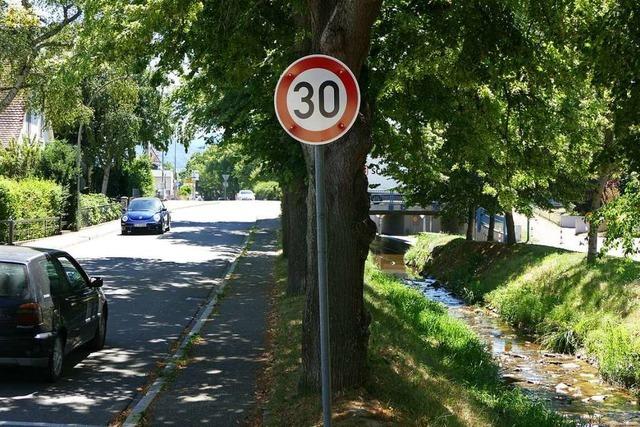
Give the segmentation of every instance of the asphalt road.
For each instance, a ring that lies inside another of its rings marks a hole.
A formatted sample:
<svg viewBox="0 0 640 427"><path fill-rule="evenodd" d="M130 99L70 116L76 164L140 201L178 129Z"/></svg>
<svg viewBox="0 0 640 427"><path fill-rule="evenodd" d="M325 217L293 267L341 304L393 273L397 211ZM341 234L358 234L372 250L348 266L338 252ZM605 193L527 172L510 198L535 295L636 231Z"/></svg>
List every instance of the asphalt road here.
<svg viewBox="0 0 640 427"><path fill-rule="evenodd" d="M70 246L68 237L50 238L34 244L45 243L50 247L59 246L77 258L90 275L104 277L110 312L106 345L103 351L91 354L78 350L68 357L63 378L56 384L46 384L28 369L0 369L0 425L28 426L77 424L82 425L106 425L112 422L131 404L139 389L147 383L149 373L167 357L173 344L207 298L215 284L224 274L229 262L238 254L250 229L257 219L276 218L279 213L279 204L275 202L234 202L207 202L190 207L171 206L173 221L172 230L164 235L140 235L120 236L118 223L102 227L101 236Z"/></svg>

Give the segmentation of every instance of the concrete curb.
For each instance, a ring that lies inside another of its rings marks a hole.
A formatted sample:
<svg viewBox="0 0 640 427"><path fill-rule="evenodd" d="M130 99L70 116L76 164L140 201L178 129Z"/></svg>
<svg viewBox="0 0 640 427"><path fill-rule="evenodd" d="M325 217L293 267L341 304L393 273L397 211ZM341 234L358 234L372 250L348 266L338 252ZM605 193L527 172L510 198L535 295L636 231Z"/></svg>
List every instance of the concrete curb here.
<svg viewBox="0 0 640 427"><path fill-rule="evenodd" d="M176 363L183 358L186 348L188 344L194 335L198 334L213 311L218 301L218 296L223 293L227 283L233 274L241 257L245 255L252 237L256 229L255 226L251 228L240 252L229 266L219 285L214 294L206 305L197 315L197 320L193 325L189 331L183 338L174 354L169 357L167 365L163 368L158 377L137 402L123 424L124 427L136 427L140 422L145 412L163 388L171 374L175 371L177 367Z"/></svg>

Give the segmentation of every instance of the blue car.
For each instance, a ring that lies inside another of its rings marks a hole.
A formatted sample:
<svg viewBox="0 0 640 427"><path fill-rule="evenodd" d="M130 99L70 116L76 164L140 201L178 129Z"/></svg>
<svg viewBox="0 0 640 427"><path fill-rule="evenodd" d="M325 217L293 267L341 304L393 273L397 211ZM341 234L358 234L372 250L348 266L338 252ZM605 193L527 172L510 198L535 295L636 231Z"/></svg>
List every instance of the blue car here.
<svg viewBox="0 0 640 427"><path fill-rule="evenodd" d="M160 199L156 198L136 198L130 202L128 207L121 219L121 231L123 235L136 231L152 231L160 234L170 230L171 222L170 214Z"/></svg>

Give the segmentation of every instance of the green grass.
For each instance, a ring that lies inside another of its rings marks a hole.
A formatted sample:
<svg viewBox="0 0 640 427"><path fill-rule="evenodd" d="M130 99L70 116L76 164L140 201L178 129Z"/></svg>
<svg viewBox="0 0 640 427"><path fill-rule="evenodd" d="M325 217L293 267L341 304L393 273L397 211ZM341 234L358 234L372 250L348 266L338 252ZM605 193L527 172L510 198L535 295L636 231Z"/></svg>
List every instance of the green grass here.
<svg viewBox="0 0 640 427"><path fill-rule="evenodd" d="M471 303L484 303L495 308L504 319L524 332L536 334L544 345L553 350L572 353L585 352L596 360L603 376L610 381L634 389L640 388L640 263L606 256L593 265L586 264L586 255L543 246L519 244L511 247L498 243L468 242L461 238L451 238L443 243L441 236L427 233L420 236L416 245L406 255L407 262L447 283L448 287Z"/></svg>
<svg viewBox="0 0 640 427"><path fill-rule="evenodd" d="M480 426L560 426L568 422L499 381L498 369L478 337L463 323L451 317L443 306L426 299L416 291L408 288L397 279L382 272L368 260L366 270L365 300L372 315L369 346L369 376L362 388L342 393L334 401L334 424L339 425L379 425ZM270 360L267 375L269 384L266 401L267 425L316 425L320 420L320 402L317 394L300 394L297 385L299 376L302 315L304 297L286 297L286 268L281 259L276 266L277 289L271 326Z"/></svg>

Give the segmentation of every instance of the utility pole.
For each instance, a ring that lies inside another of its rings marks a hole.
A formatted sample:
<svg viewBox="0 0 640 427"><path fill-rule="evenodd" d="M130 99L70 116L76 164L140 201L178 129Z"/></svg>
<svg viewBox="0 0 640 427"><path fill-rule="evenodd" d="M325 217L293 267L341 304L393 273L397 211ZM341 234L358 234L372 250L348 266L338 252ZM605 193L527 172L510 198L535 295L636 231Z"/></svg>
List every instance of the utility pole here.
<svg viewBox="0 0 640 427"><path fill-rule="evenodd" d="M166 152L162 151L161 158L161 173L162 187L161 185L162 190L162 194L161 199L163 200L165 197L166 191L165 178L164 159L165 153Z"/></svg>
<svg viewBox="0 0 640 427"><path fill-rule="evenodd" d="M174 180L173 184L174 194L174 198L177 198L178 194L178 181L177 160L177 147L179 139L179 134L180 136L181 132L179 132L177 137L174 140Z"/></svg>

